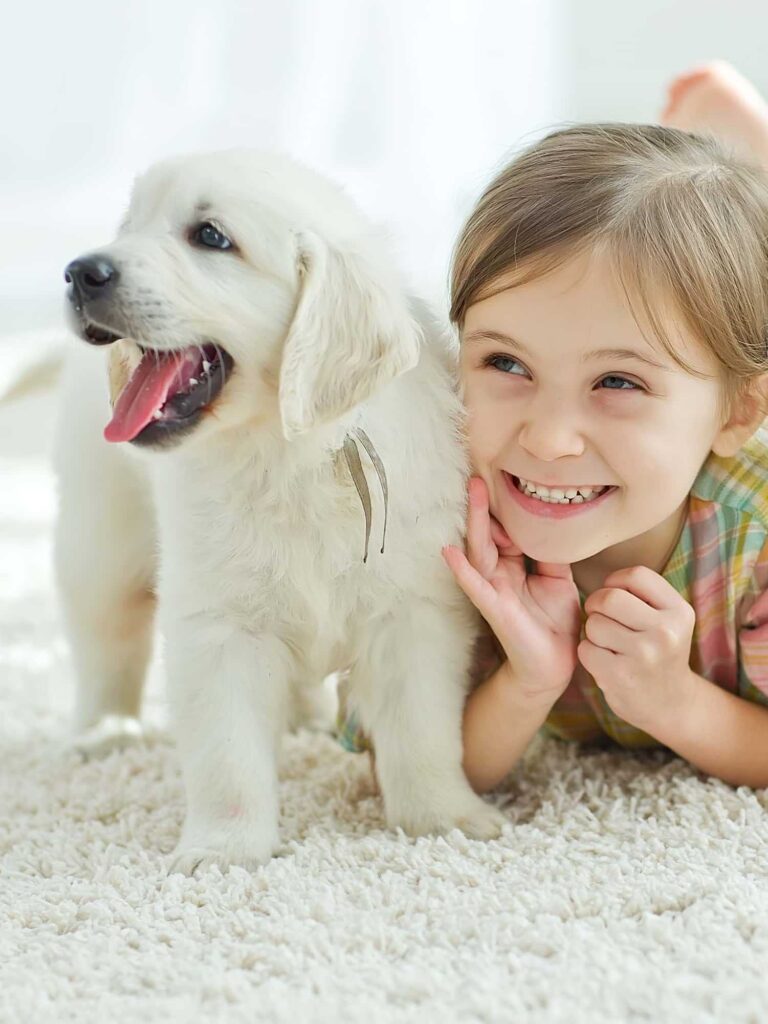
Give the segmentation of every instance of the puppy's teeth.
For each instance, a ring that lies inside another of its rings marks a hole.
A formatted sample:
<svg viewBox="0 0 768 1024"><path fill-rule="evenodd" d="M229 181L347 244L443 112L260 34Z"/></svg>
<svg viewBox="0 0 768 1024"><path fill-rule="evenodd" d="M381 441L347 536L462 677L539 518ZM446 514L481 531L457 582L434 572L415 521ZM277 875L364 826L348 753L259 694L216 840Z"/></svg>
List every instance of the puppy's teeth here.
<svg viewBox="0 0 768 1024"><path fill-rule="evenodd" d="M202 364L204 373L208 373L210 369L211 364L206 360L203 360Z"/></svg>
<svg viewBox="0 0 768 1024"><path fill-rule="evenodd" d="M192 385L196 385L198 384L198 380L195 378L191 378L190 377L189 382Z"/></svg>
<svg viewBox="0 0 768 1024"><path fill-rule="evenodd" d="M157 420L162 418L162 414L161 410L157 409L153 414L153 419Z"/></svg>

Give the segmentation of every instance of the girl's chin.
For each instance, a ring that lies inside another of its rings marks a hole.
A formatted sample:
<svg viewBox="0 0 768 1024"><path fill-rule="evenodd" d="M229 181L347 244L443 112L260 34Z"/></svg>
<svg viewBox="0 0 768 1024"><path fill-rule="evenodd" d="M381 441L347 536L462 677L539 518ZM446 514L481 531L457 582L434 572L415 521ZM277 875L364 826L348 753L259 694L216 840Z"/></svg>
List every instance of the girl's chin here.
<svg viewBox="0 0 768 1024"><path fill-rule="evenodd" d="M571 565L586 560L599 552L593 549L583 550L555 550L543 548L539 550L533 547L531 551L524 551L525 555L533 561L537 563L544 563L560 565Z"/></svg>
<svg viewBox="0 0 768 1024"><path fill-rule="evenodd" d="M587 541L583 543L558 543L558 538L549 538L545 540L538 538L527 538L524 531L515 528L513 523L508 527L502 523L503 528L528 558L536 562L556 564L573 564L587 559L597 554L604 549L604 545Z"/></svg>

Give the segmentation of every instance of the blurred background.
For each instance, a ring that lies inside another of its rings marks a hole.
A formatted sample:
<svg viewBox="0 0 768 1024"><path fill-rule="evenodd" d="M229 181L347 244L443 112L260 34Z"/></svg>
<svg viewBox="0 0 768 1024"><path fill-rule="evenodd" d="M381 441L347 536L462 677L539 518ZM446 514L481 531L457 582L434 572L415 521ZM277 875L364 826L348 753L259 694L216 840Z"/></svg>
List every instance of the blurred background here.
<svg viewBox="0 0 768 1024"><path fill-rule="evenodd" d="M453 239L473 199L492 173L519 145L564 122L587 119L652 120L659 113L668 79L691 65L718 57L729 60L768 92L768 4L763 0L645 0L641 5L604 0L172 0L42 0L30 0L5 11L0 86L4 109L0 137L0 211L4 244L0 252L0 342L25 331L32 347L61 323L64 264L80 252L109 240L125 207L133 176L158 158L179 152L241 145L284 149L341 181L373 218L389 226L402 265L416 289L444 308L447 264ZM4 346L6 371L20 350L16 343Z"/></svg>

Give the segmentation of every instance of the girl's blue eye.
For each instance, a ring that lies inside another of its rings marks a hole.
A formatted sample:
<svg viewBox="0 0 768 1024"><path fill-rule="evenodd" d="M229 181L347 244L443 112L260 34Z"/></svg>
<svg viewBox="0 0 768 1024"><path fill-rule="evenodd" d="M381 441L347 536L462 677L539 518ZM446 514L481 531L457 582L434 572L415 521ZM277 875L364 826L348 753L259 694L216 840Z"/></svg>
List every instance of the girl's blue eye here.
<svg viewBox="0 0 768 1024"><path fill-rule="evenodd" d="M606 388L612 390L642 390L641 386L634 382L620 376L613 375L609 375L601 379L600 384Z"/></svg>
<svg viewBox="0 0 768 1024"><path fill-rule="evenodd" d="M485 361L485 365L492 366L501 372L512 375L527 375L527 371L518 361L511 357L503 355L494 355L489 357Z"/></svg>

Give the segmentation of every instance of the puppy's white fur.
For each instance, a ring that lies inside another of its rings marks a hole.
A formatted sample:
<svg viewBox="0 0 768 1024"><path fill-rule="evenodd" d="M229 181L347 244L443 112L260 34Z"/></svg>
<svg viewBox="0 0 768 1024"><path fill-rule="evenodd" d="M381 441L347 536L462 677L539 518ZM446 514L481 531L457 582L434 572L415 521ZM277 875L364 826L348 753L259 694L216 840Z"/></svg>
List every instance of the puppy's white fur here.
<svg viewBox="0 0 768 1024"><path fill-rule="evenodd" d="M76 729L97 728L107 715L137 718L151 640L156 593L165 645L170 707L187 791L187 816L171 869L192 872L199 863L255 865L268 859L278 844L277 754L280 737L304 695L334 669L349 669L350 698L374 744L388 823L415 835L458 828L475 837L495 836L504 819L472 791L461 769L461 717L478 619L439 557L442 544L460 542L463 532L467 467L453 350L422 309L407 300L375 234L343 193L307 169L275 156L231 151L159 164L138 181L125 224L115 242L103 250L120 270L115 312L134 340L162 351L214 339L232 354L237 368L207 416L177 447L156 452L105 443L101 432L110 415L105 353L74 345L65 377L57 451L61 499L56 548L58 578L79 681ZM366 453L361 452L373 502L373 526L368 563L363 565L364 520L360 501L340 452L345 435L357 426L369 434L387 470L390 499L385 552L379 551L384 511L378 480ZM189 244L190 226L212 220L237 243L235 252L204 251Z"/></svg>

